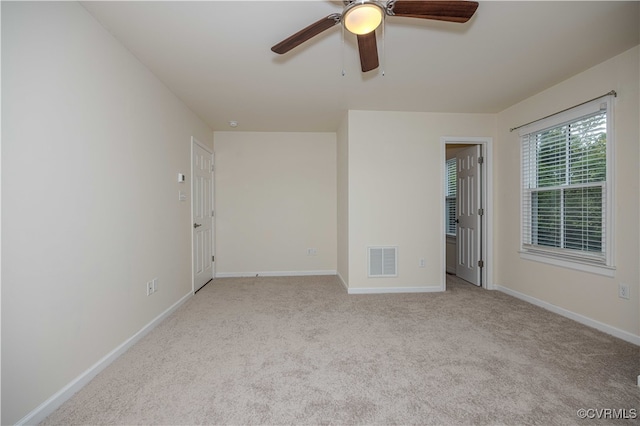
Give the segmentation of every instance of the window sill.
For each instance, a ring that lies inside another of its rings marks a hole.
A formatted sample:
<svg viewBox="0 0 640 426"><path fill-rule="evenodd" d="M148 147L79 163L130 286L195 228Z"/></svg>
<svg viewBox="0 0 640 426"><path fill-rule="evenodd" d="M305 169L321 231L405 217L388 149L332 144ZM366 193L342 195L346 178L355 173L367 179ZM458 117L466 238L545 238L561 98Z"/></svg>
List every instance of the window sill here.
<svg viewBox="0 0 640 426"><path fill-rule="evenodd" d="M527 251L520 251L520 257L525 260L534 261L553 265L585 272L604 276L614 278L616 269L614 267L603 265L598 265L577 261L559 258L551 255L547 255L540 253L534 253Z"/></svg>

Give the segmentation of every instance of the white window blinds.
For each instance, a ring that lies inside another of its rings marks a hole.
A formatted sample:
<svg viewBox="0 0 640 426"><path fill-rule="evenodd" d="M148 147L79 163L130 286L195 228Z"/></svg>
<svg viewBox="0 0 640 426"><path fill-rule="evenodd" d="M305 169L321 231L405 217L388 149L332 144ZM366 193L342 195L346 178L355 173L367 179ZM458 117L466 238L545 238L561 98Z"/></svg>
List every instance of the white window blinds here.
<svg viewBox="0 0 640 426"><path fill-rule="evenodd" d="M522 247L523 251L536 252L586 262L606 265L610 262L607 255L609 247L608 210L608 163L607 158L609 101L600 99L525 127L520 131L522 148Z"/></svg>
<svg viewBox="0 0 640 426"><path fill-rule="evenodd" d="M446 160L445 191L445 218L446 234L456 235L456 206L457 186L456 188L457 177L456 158Z"/></svg>

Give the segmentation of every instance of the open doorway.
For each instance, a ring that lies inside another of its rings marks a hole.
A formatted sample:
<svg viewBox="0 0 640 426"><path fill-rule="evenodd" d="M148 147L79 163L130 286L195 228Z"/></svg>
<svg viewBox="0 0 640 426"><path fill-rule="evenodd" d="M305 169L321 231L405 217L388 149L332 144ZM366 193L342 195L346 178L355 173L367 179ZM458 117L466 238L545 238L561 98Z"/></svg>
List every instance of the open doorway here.
<svg viewBox="0 0 640 426"><path fill-rule="evenodd" d="M447 274L455 275L474 285L489 289L493 288L491 268L492 238L491 224L492 212L487 206L492 206L491 138L444 137L442 141L444 148L444 191L443 204L444 216L445 260L444 269Z"/></svg>

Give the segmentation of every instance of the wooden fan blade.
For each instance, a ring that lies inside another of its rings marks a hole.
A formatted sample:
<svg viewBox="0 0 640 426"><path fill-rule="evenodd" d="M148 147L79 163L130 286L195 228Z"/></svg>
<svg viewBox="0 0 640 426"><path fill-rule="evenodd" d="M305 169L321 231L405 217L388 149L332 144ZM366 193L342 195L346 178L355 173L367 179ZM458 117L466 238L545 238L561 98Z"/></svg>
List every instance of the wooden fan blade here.
<svg viewBox="0 0 640 426"><path fill-rule="evenodd" d="M375 31L373 31L364 35L358 35L357 37L360 57L362 72L366 72L375 69L379 66L376 37Z"/></svg>
<svg viewBox="0 0 640 426"><path fill-rule="evenodd" d="M271 50L276 53L283 54L287 52L306 41L328 29L339 23L341 19L341 14L331 14L324 18L319 20L296 33L272 47Z"/></svg>
<svg viewBox="0 0 640 426"><path fill-rule="evenodd" d="M453 22L463 23L468 21L474 14L478 6L478 2L472 1L441 1L419 0L399 0L394 2L390 2L391 15Z"/></svg>

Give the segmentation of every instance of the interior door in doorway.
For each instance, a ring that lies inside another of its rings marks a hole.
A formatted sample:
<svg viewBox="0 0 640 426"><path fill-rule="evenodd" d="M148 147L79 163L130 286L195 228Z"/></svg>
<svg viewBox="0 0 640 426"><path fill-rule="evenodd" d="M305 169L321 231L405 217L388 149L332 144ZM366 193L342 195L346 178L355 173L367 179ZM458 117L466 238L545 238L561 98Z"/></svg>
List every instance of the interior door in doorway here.
<svg viewBox="0 0 640 426"><path fill-rule="evenodd" d="M213 154L194 140L193 145L192 184L193 195L192 199L193 233L192 237L193 245L193 263L194 291L198 290L214 277L213 234L214 230L213 223Z"/></svg>
<svg viewBox="0 0 640 426"><path fill-rule="evenodd" d="M481 286L481 268L479 264L481 251L481 177L479 159L481 155L481 145L475 145L462 150L457 156L457 254L456 275L474 285Z"/></svg>

